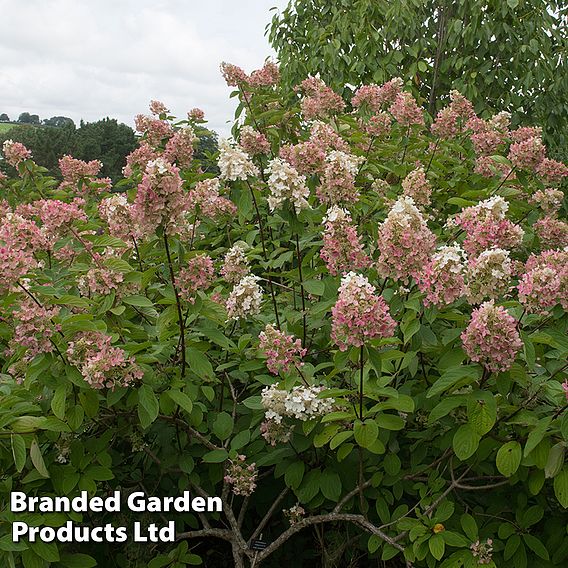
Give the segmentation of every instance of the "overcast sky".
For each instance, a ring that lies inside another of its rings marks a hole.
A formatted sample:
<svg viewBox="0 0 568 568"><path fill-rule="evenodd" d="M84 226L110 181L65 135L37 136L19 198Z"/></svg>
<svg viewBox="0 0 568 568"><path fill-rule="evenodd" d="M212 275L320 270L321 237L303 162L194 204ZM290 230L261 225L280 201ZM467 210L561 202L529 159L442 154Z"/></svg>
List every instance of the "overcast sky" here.
<svg viewBox="0 0 568 568"><path fill-rule="evenodd" d="M219 72L219 63L226 61L240 65L248 72L261 66L265 58L274 55L263 32L272 15L271 7L285 8L288 0L0 0L0 113L5 112L14 120L25 110L42 118L60 115L92 121L109 116L133 126L133 115L147 112L149 99L162 100L177 116L184 117L189 108L200 107L205 111L210 127L223 134L228 132L235 105Z"/></svg>

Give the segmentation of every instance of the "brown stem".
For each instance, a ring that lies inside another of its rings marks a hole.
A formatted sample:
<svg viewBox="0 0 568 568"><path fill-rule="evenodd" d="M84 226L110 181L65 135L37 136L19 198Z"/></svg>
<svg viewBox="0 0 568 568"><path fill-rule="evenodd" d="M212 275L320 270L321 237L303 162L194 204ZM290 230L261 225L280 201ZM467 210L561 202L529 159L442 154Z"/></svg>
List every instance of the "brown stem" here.
<svg viewBox="0 0 568 568"><path fill-rule="evenodd" d="M302 307L303 331L302 343L302 347L305 347L306 341L307 327L306 312L305 293L303 284L302 265L302 260L299 242L299 237L296 232L296 248L298 263L298 269L300 284Z"/></svg>

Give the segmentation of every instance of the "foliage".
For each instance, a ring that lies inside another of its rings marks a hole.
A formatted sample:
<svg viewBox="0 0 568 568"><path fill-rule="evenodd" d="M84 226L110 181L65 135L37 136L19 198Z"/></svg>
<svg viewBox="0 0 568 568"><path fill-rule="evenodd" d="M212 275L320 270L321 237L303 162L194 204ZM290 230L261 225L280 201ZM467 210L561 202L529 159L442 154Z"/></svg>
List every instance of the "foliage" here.
<svg viewBox="0 0 568 568"><path fill-rule="evenodd" d="M500 110L514 112L514 123L542 125L546 129L547 141L553 154L566 158L568 110L565 94L568 90L568 74L566 59L567 39L566 30L568 13L566 3L554 0L462 1L447 0L409 1L344 0L333 2L322 0L292 0L283 12L274 16L270 30L270 39L283 65L285 80L293 86L310 74L318 74L333 88L344 89L344 97L349 95L348 85L380 83L397 74L412 83L414 92L427 102L431 116L445 104L444 98L451 89L457 89L474 102L476 111L488 115Z"/></svg>
<svg viewBox="0 0 568 568"><path fill-rule="evenodd" d="M217 179L193 155L201 120L175 120L161 103L152 102L153 117L137 117L142 145L127 159L129 176L117 185L127 193L108 197L90 164L69 161L61 186L19 146L4 146L6 158L17 164L18 177L3 181L2 261L0 338L3 343L0 412L1 495L20 489L31 495L76 495L80 489L101 495L116 489L171 497L184 490L223 498L223 514L175 514L179 543L149 547L132 544L12 544L8 535L0 539L1 563L7 566L86 565L150 566L225 565L231 553L236 566L366 565L365 557L394 566L480 566L550 567L565 565L568 554L566 528L568 415L566 401L568 341L565 246L566 197L549 178L564 178L565 167L545 160L537 129L510 130L505 114L480 124L467 101L452 93L452 106L432 132L400 80L360 94L357 112L342 112L342 102L319 81L304 83L305 97L291 100L272 64L250 75L232 66L222 67L239 103L233 135L242 145L221 141ZM61 527L69 519L86 524L160 522L158 515L114 514L18 514L18 520ZM260 534L269 547L254 553L249 546ZM0 521L5 528L16 517L3 506ZM490 155L478 154L496 137ZM542 262L546 281L538 283ZM307 122L305 113L321 117Z"/></svg>

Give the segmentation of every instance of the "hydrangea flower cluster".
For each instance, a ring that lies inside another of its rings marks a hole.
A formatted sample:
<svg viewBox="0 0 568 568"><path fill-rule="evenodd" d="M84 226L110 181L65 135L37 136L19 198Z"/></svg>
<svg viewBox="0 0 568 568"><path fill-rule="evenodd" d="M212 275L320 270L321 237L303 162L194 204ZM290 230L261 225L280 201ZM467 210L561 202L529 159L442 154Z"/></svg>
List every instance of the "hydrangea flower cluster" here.
<svg viewBox="0 0 568 568"><path fill-rule="evenodd" d="M195 122L199 122L204 121L205 117L205 112L201 109L196 107L196 108L191 109L187 114L188 120Z"/></svg>
<svg viewBox="0 0 568 568"><path fill-rule="evenodd" d="M96 389L108 388L113 389L118 386L127 386L141 379L143 375L142 371L136 364L133 358L128 356L124 350L111 345L112 337L101 332L81 332L68 346L67 353L69 360L73 365L77 366L86 382Z"/></svg>
<svg viewBox="0 0 568 568"><path fill-rule="evenodd" d="M212 178L198 182L194 188L188 192L187 199L187 213L191 215L195 215L199 212L203 216L216 220L225 216L231 216L235 214L237 210L235 204L228 199L220 195L220 180L217 178Z"/></svg>
<svg viewBox="0 0 568 568"><path fill-rule="evenodd" d="M164 142L172 136L174 132L173 128L168 121L150 117L140 114L135 117L135 127L138 132L142 133L144 142L145 140L152 148L157 149L161 147Z"/></svg>
<svg viewBox="0 0 568 568"><path fill-rule="evenodd" d="M289 417L304 421L320 416L323 416L333 410L335 401L332 397L322 398L319 395L327 390L322 386L294 386L291 391L279 389L275 384L265 388L261 391L261 400L262 404L265 409L265 419L281 425L283 417Z"/></svg>
<svg viewBox="0 0 568 568"><path fill-rule="evenodd" d="M76 159L69 155L65 155L59 161L59 168L63 177L63 180L60 186L63 189L79 190L81 193L85 193L92 189L96 192L109 191L111 184L110 178L95 179L102 167L102 163L98 160L93 160L86 162L82 160Z"/></svg>
<svg viewBox="0 0 568 568"><path fill-rule="evenodd" d="M336 206L331 207L323 221L325 226L323 237L323 246L320 251L320 255L330 273L335 276L343 273L368 267L371 261L365 252L356 228L353 224L349 212Z"/></svg>
<svg viewBox="0 0 568 568"><path fill-rule="evenodd" d="M50 353L54 349L51 339L55 333L61 329L61 325L53 323L53 318L57 317L60 311L60 307L47 308L38 304L27 295L21 302L18 309L13 312L14 326L14 332L10 344L8 354L13 354L17 347L23 347L26 349L25 358L29 360L41 353Z"/></svg>
<svg viewBox="0 0 568 568"><path fill-rule="evenodd" d="M473 556L476 558L478 565L488 565L492 563L493 541L492 539L488 539L482 543L478 540L474 543L469 546Z"/></svg>
<svg viewBox="0 0 568 568"><path fill-rule="evenodd" d="M484 303L472 313L471 319L467 327L461 335L464 349L467 354L473 361L481 363L486 369L493 372L506 371L511 367L517 354L522 347L522 343L517 328L517 321L501 306L496 306L493 300Z"/></svg>
<svg viewBox="0 0 568 568"><path fill-rule="evenodd" d="M464 209L454 219L455 224L466 232L466 237L462 246L471 257L477 255L482 251L494 247L505 249L512 249L517 247L521 244L524 233L520 227L512 223L506 216L509 205L501 196L496 196Z"/></svg>
<svg viewBox="0 0 568 568"><path fill-rule="evenodd" d="M262 300L262 290L258 283L260 279L258 276L250 274L243 277L233 288L226 302L226 307L229 319L235 319L233 320L244 319L256 315L260 312L260 308Z"/></svg>
<svg viewBox="0 0 568 568"><path fill-rule="evenodd" d="M450 91L450 104L439 111L434 122L431 127L432 133L442 138L452 138L458 135L465 127L468 120L472 118L475 114L472 103L468 100L456 90Z"/></svg>
<svg viewBox="0 0 568 568"><path fill-rule="evenodd" d="M392 123L391 117L385 112L380 112L373 115L366 122L362 122L361 126L366 133L370 136L377 137L384 137L390 132Z"/></svg>
<svg viewBox="0 0 568 568"><path fill-rule="evenodd" d="M152 114L158 117L161 115L167 115L170 111L163 102L156 100L151 100L149 105L149 109Z"/></svg>
<svg viewBox="0 0 568 568"><path fill-rule="evenodd" d="M225 255L223 265L221 269L221 274L226 281L233 284L237 283L250 272L249 264L245 254L247 243L239 242L232 246Z"/></svg>
<svg viewBox="0 0 568 568"><path fill-rule="evenodd" d="M469 260L466 273L467 277L467 283L466 292L468 299L472 303L477 304L486 298L496 298L508 291L512 275L512 265L508 251L496 248L483 251L478 257Z"/></svg>
<svg viewBox="0 0 568 568"><path fill-rule="evenodd" d="M105 258L111 258L115 255L112 250L108 254L102 255L96 252L91 252L95 263L85 274L80 276L77 281L77 286L81 294L85 296L89 296L96 294L107 295L114 291L117 297L135 293L138 289L138 285L134 282L125 282L124 273L120 271L112 269L104 264Z"/></svg>
<svg viewBox="0 0 568 568"><path fill-rule="evenodd" d="M417 205L427 206L430 202L430 197L432 189L428 180L427 180L424 168L420 166L409 173L402 182L403 195L412 198Z"/></svg>
<svg viewBox="0 0 568 568"><path fill-rule="evenodd" d="M142 142L139 147L132 151L126 158L126 164L123 169L123 175L126 177L130 177L137 171L144 172L148 163L158 158L158 153L146 142Z"/></svg>
<svg viewBox="0 0 568 568"><path fill-rule="evenodd" d="M319 78L313 77L309 77L301 83L301 89L305 95L301 103L302 114L306 120L318 118L324 118L335 113L341 112L345 106L343 99L329 87Z"/></svg>
<svg viewBox="0 0 568 568"><path fill-rule="evenodd" d="M564 194L561 190L553 188L546 188L543 190L538 190L529 198L529 202L537 206L548 216L555 216L562 205L564 198Z"/></svg>
<svg viewBox="0 0 568 568"><path fill-rule="evenodd" d="M504 144L509 131L510 114L506 112L501 112L488 120L484 120L476 116L469 119L466 125L472 132L470 136L474 149L478 157L483 157L490 156L496 153L500 145Z"/></svg>
<svg viewBox="0 0 568 568"><path fill-rule="evenodd" d="M246 152L237 144L232 144L226 139L219 140L219 150L218 165L220 172L220 178L233 181L238 180L245 180L249 177L255 176L259 174L258 168L254 165Z"/></svg>
<svg viewBox="0 0 568 568"><path fill-rule="evenodd" d="M232 491L235 495L250 496L256 488L256 483L258 472L255 463L246 465L246 456L238 454L235 460L229 459L229 463L223 480L228 484L232 486Z"/></svg>
<svg viewBox="0 0 568 568"><path fill-rule="evenodd" d="M213 262L211 258L204 254L200 254L188 260L185 267L180 270L176 279L176 282L179 288L179 292L181 297L190 303L194 303L197 292L201 290L206 290L212 283L215 277Z"/></svg>
<svg viewBox="0 0 568 568"><path fill-rule="evenodd" d="M280 77L279 66L270 60L265 62L264 66L259 70L253 71L250 76L241 68L235 65L224 62L220 65L221 72L228 86L235 86L243 89L247 88L270 87L278 84Z"/></svg>
<svg viewBox="0 0 568 568"><path fill-rule="evenodd" d="M259 335L259 347L267 358L266 364L270 372L275 375L282 373L286 373L293 369L303 366L302 358L308 351L302 347L301 339L294 339L294 336L288 335L281 331L271 324L267 324L264 330Z"/></svg>
<svg viewBox="0 0 568 568"><path fill-rule="evenodd" d="M421 272L417 274L417 281L419 289L426 294L424 301L425 305L433 304L439 307L450 304L464 295L464 281L465 263L466 257L464 252L458 244L441 247L432 257Z"/></svg>
<svg viewBox="0 0 568 568"><path fill-rule="evenodd" d="M108 225L110 235L118 238L129 244L132 238L136 239L142 236L141 232L133 221L132 213L133 208L132 204L128 203L127 197L123 194L115 194L110 197L103 199L98 206L100 216Z"/></svg>
<svg viewBox="0 0 568 568"><path fill-rule="evenodd" d="M267 154L270 152L270 144L265 135L249 126L247 124L241 128L239 141L240 145L249 155L253 156Z"/></svg>
<svg viewBox="0 0 568 568"><path fill-rule="evenodd" d="M412 198L407 196L403 196L397 200L390 210L386 219L379 227L378 246L380 253L377 267L382 276L389 277L399 280L408 281L410 277L418 274L426 264L435 246L436 239L434 234L430 231L422 214L416 207Z"/></svg>
<svg viewBox="0 0 568 568"><path fill-rule="evenodd" d="M163 157L167 160L178 165L183 168L185 167L189 167L193 158L194 150L194 143L198 140L192 127L188 126L176 130L172 137L167 141L164 152Z"/></svg>
<svg viewBox="0 0 568 568"><path fill-rule="evenodd" d="M568 246L568 223L551 216L546 216L534 222L533 229L538 237L542 248L547 249L560 249Z"/></svg>
<svg viewBox="0 0 568 568"><path fill-rule="evenodd" d="M270 175L268 181L268 185L270 192L268 199L268 204L271 211L273 211L281 206L287 199L293 204L296 211L309 208L307 199L309 196L309 190L306 184L306 180L305 176L299 174L291 164L280 158L275 158L269 162L267 171Z"/></svg>
<svg viewBox="0 0 568 568"><path fill-rule="evenodd" d="M403 91L397 94L393 102L388 110L400 125L409 127L413 125L424 126L424 118L422 109L417 104L415 99L411 93Z"/></svg>
<svg viewBox="0 0 568 568"><path fill-rule="evenodd" d="M135 200L133 204L132 213L133 220L138 223L143 234L149 233L155 230L158 226L163 225L167 233L173 233L176 227L183 225L183 214L186 204L186 197L183 191L179 169L162 158L148 162L142 181L139 185Z"/></svg>
<svg viewBox="0 0 568 568"><path fill-rule="evenodd" d="M564 309L568 309L568 250L562 251L545 251L538 255L531 255L526 263L525 270L520 279L518 286L519 300L530 313L544 313L557 304L561 305Z"/></svg>
<svg viewBox="0 0 568 568"><path fill-rule="evenodd" d="M370 284L367 278L359 274L351 272L343 276L339 290L338 300L332 309L332 323L331 338L338 346L341 351L347 350L349 346L363 346L368 339L390 337L394 334L396 323L390 315L389 308L385 301L382 297L375 294L376 288Z"/></svg>
<svg viewBox="0 0 568 568"><path fill-rule="evenodd" d="M264 420L259 427L260 433L267 443L274 447L279 443L286 443L291 439L293 432L293 428L281 422L279 423L273 420Z"/></svg>
<svg viewBox="0 0 568 568"><path fill-rule="evenodd" d="M335 205L343 203L355 203L359 198L359 193L355 186L355 178L358 172L360 166L366 158L341 151L333 150L326 157L325 162L325 166L321 182L316 191L317 196L322 203L331 205Z"/></svg>
<svg viewBox="0 0 568 568"><path fill-rule="evenodd" d="M294 525L301 521L305 517L306 513L305 509L298 503L287 510L283 510L284 515L288 518L290 525Z"/></svg>
<svg viewBox="0 0 568 568"><path fill-rule="evenodd" d="M386 104L392 104L396 98L402 91L404 84L402 78L394 78L380 86L373 84L361 86L355 93L350 102L354 108L368 109L375 114Z"/></svg>
<svg viewBox="0 0 568 568"><path fill-rule="evenodd" d="M22 143L18 142L9 139L4 141L2 148L3 153L7 163L13 167L17 167L21 162L31 158L32 155L30 150L25 147Z"/></svg>

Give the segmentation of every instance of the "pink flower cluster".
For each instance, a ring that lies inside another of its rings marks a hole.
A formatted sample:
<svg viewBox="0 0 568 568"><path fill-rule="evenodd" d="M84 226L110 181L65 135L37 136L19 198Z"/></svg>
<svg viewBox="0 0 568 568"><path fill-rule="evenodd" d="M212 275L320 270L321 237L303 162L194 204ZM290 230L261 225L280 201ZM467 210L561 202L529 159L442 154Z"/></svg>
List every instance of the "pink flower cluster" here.
<svg viewBox="0 0 568 568"><path fill-rule="evenodd" d="M226 216L234 216L237 211L235 204L231 201L220 195L220 181L217 177L198 182L194 188L187 193L187 210L189 214L200 214L206 217L217 220Z"/></svg>
<svg viewBox="0 0 568 568"><path fill-rule="evenodd" d="M102 163L98 160L93 160L86 162L82 160L76 159L69 155L64 155L59 161L59 168L63 177L63 180L60 187L63 189L68 189L77 190L82 193L87 193L90 189L98 193L105 191L109 191L111 186L111 182L110 178L103 178L97 179L96 177L102 167Z"/></svg>
<svg viewBox="0 0 568 568"><path fill-rule="evenodd" d="M359 193L355 186L355 179L359 169L365 158L361 156L357 156L341 151L333 150L326 157L324 170L321 179L321 183L316 190L316 194L322 203L330 205L337 205L343 203L353 203L359 200Z"/></svg>
<svg viewBox="0 0 568 568"><path fill-rule="evenodd" d="M464 296L464 287L465 255L459 245L441 247L433 256L422 271L416 274L416 278L420 291L426 294L424 301L425 305L433 304L439 307L450 304Z"/></svg>
<svg viewBox="0 0 568 568"><path fill-rule="evenodd" d="M486 298L496 298L505 293L509 290L510 282L512 275L512 264L509 256L509 252L503 249L493 248L482 252L476 257L469 260L466 273L467 284L466 291L468 301L472 303L479 303Z"/></svg>
<svg viewBox="0 0 568 568"><path fill-rule="evenodd" d="M123 175L126 177L130 177L137 171L144 172L148 163L158 157L158 153L146 142L142 142L138 148L137 148L126 157L126 164L123 170Z"/></svg>
<svg viewBox="0 0 568 568"><path fill-rule="evenodd" d="M135 293L138 289L138 285L133 282L126 282L124 278L124 273L120 271L113 269L103 263L107 258L117 258L118 256L114 249L109 248L102 254L95 252L91 252L94 264L86 273L78 278L77 286L81 294L85 296L90 296L94 294L107 295L113 292L119 297Z"/></svg>
<svg viewBox="0 0 568 568"><path fill-rule="evenodd" d="M135 127L137 131L143 134L144 140L148 144L155 149L159 148L165 140L169 139L174 133L173 128L168 121L139 114L135 118Z"/></svg>
<svg viewBox="0 0 568 568"><path fill-rule="evenodd" d="M29 159L32 155L30 150L25 147L21 142L15 142L10 139L4 142L2 148L3 153L7 163L12 166L16 167L23 161Z"/></svg>
<svg viewBox="0 0 568 568"><path fill-rule="evenodd" d="M480 156L490 156L496 153L500 145L504 143L508 133L508 126L510 117L509 113L500 113L488 120L484 120L476 116L469 119L466 126L473 131L470 136L475 152Z"/></svg>
<svg viewBox="0 0 568 568"><path fill-rule="evenodd" d="M268 154L270 151L270 144L265 135L249 126L247 124L241 128L239 144L249 155L253 156L263 154Z"/></svg>
<svg viewBox="0 0 568 568"><path fill-rule="evenodd" d="M466 233L466 238L463 247L469 255L476 256L482 251L494 247L505 249L512 249L517 247L521 244L524 231L505 217L509 206L507 202L500 196L496 196L465 209L454 218L455 224L463 229Z"/></svg>
<svg viewBox="0 0 568 568"><path fill-rule="evenodd" d="M282 422L277 422L273 420L266 419L261 423L259 429L262 436L266 441L269 444L274 447L278 443L286 443L291 439L293 431L293 425L292 427Z"/></svg>
<svg viewBox="0 0 568 568"><path fill-rule="evenodd" d="M246 466L246 456L238 454L235 460L229 460L224 479L226 483L232 486L232 491L235 495L250 496L256 488L256 482L258 473L255 462Z"/></svg>
<svg viewBox="0 0 568 568"><path fill-rule="evenodd" d="M271 61L267 61L261 69L253 71L250 76L241 68L235 65L224 62L220 65L222 75L228 86L235 86L241 88L271 87L279 83L280 75L278 65Z"/></svg>
<svg viewBox="0 0 568 568"><path fill-rule="evenodd" d="M517 354L523 345L517 329L517 321L501 306L495 306L494 300L484 303L472 313L471 319L467 327L461 335L464 349L467 354L473 361L481 363L486 369L493 372L506 371L511 367Z"/></svg>
<svg viewBox="0 0 568 568"><path fill-rule="evenodd" d="M200 122L204 121L205 117L205 112L201 109L196 107L187 112L188 120L195 122Z"/></svg>
<svg viewBox="0 0 568 568"><path fill-rule="evenodd" d="M238 283L245 276L251 271L246 257L245 252L247 246L246 243L239 242L229 249L224 258L223 265L221 269L221 274L227 282L234 284Z"/></svg>
<svg viewBox="0 0 568 568"><path fill-rule="evenodd" d="M113 389L118 386L125 387L141 379L143 375L142 371L136 364L133 358L128 356L123 349L111 346L112 337L102 332L81 332L69 345L67 351L69 361L79 369L85 381L95 389L109 388Z"/></svg>
<svg viewBox="0 0 568 568"><path fill-rule="evenodd" d="M436 237L429 229L423 216L416 207L411 197L401 197L394 204L384 222L380 225L377 244L380 254L377 265L380 274L385 277L390 277L407 282L410 277L419 274L428 261L436 243Z"/></svg>
<svg viewBox="0 0 568 568"><path fill-rule="evenodd" d="M390 116L385 112L379 112L379 113L372 115L367 122L362 122L361 126L366 133L370 136L377 137L381 137L385 136L390 132L392 120Z"/></svg>
<svg viewBox="0 0 568 568"><path fill-rule="evenodd" d="M366 268L370 265L370 259L365 252L356 228L353 224L349 212L334 205L324 219L325 229L323 235L323 246L319 254L326 264L327 269L333 276L355 270Z"/></svg>
<svg viewBox="0 0 568 568"><path fill-rule="evenodd" d="M568 223L552 216L545 216L534 223L533 230L538 237L542 248L545 249L560 249L568 246Z"/></svg>
<svg viewBox="0 0 568 568"><path fill-rule="evenodd" d="M552 188L546 188L543 190L539 190L534 193L529 200L529 202L539 207L546 215L555 216L562 205L564 198L564 194L561 190Z"/></svg>
<svg viewBox="0 0 568 568"><path fill-rule="evenodd" d="M401 126L424 125L423 111L417 104L411 93L407 92L399 92L388 110L390 113Z"/></svg>
<svg viewBox="0 0 568 568"><path fill-rule="evenodd" d="M179 292L181 297L190 303L194 303L198 291L205 291L211 284L215 277L213 262L209 256L201 254L188 260L185 267L179 271L177 279L177 284L179 288Z"/></svg>
<svg viewBox="0 0 568 568"><path fill-rule="evenodd" d="M428 181L423 167L421 165L409 173L402 182L403 195L412 198L417 205L427 206L430 202L430 197L432 189Z"/></svg>
<svg viewBox="0 0 568 568"><path fill-rule="evenodd" d="M332 310L332 323L331 338L338 346L341 351L347 350L349 346L363 346L367 340L375 338L392 337L397 324L390 315L389 308L385 301L382 297L375 294L376 290L364 276L351 272L342 278L338 299Z"/></svg>
<svg viewBox="0 0 568 568"><path fill-rule="evenodd" d="M450 104L438 112L435 120L431 127L432 133L442 138L451 138L457 136L464 128L468 120L475 116L475 114L472 103L457 91L454 90L450 92Z"/></svg>
<svg viewBox="0 0 568 568"><path fill-rule="evenodd" d="M301 83L300 88L304 93L304 97L301 103L302 114L306 120L318 118L324 118L338 112L342 112L345 106L343 99L329 87L319 78L313 77L309 77Z"/></svg>
<svg viewBox="0 0 568 568"><path fill-rule="evenodd" d="M192 127L184 127L176 130L171 138L167 141L163 155L165 159L172 163L176 163L180 167L185 168L190 166L194 152L194 143L198 140Z"/></svg>
<svg viewBox="0 0 568 568"><path fill-rule="evenodd" d="M170 112L163 102L155 100L151 100L149 105L149 109L152 114L158 117L161 115L166 115Z"/></svg>
<svg viewBox="0 0 568 568"><path fill-rule="evenodd" d="M374 84L361 86L355 93L351 101L353 108L366 108L375 113L379 111L384 104L392 104L396 98L401 92L404 84L402 79L398 78L394 78L380 86Z"/></svg>
<svg viewBox="0 0 568 568"><path fill-rule="evenodd" d="M98 208L100 216L108 225L110 235L121 239L130 244L131 239L141 238L141 234L133 221L132 214L133 205L129 204L125 195L121 194L115 194L101 201Z"/></svg>
<svg viewBox="0 0 568 568"><path fill-rule="evenodd" d="M263 352L267 359L266 363L269 370L272 374L287 373L292 370L303 366L302 357L304 357L307 351L302 345L300 339L294 339L294 336L288 335L281 331L271 324L267 324L264 330L259 335L259 347Z"/></svg>
<svg viewBox="0 0 568 568"><path fill-rule="evenodd" d="M510 166L500 161L495 160L492 156L478 156L475 163L475 167L474 171L484 177L490 178L496 176L501 178L507 176L513 178L514 174L510 174L512 170Z"/></svg>
<svg viewBox="0 0 568 568"><path fill-rule="evenodd" d="M554 251L549 250L537 255L531 255L525 266L525 271L520 278L518 286L519 300L530 313L544 313L557 304L561 305L564 310L568 309L568 250Z"/></svg>
<svg viewBox="0 0 568 568"><path fill-rule="evenodd" d="M135 200L132 209L132 218L139 226L144 235L153 232L158 226L163 225L169 234L175 231L176 227L182 225L184 220L183 215L186 203L186 196L183 191L182 182L178 168L162 159L162 157L148 163L142 181L139 185Z"/></svg>
<svg viewBox="0 0 568 568"><path fill-rule="evenodd" d="M27 295L21 302L19 308L13 313L14 323L14 333L10 345L9 354L13 353L18 346L26 348L26 352L25 356L28 361L40 353L50 353L54 349L51 339L56 332L60 330L60 325L54 323L53 318L57 317L60 311L60 307L46 308L38 304Z"/></svg>

